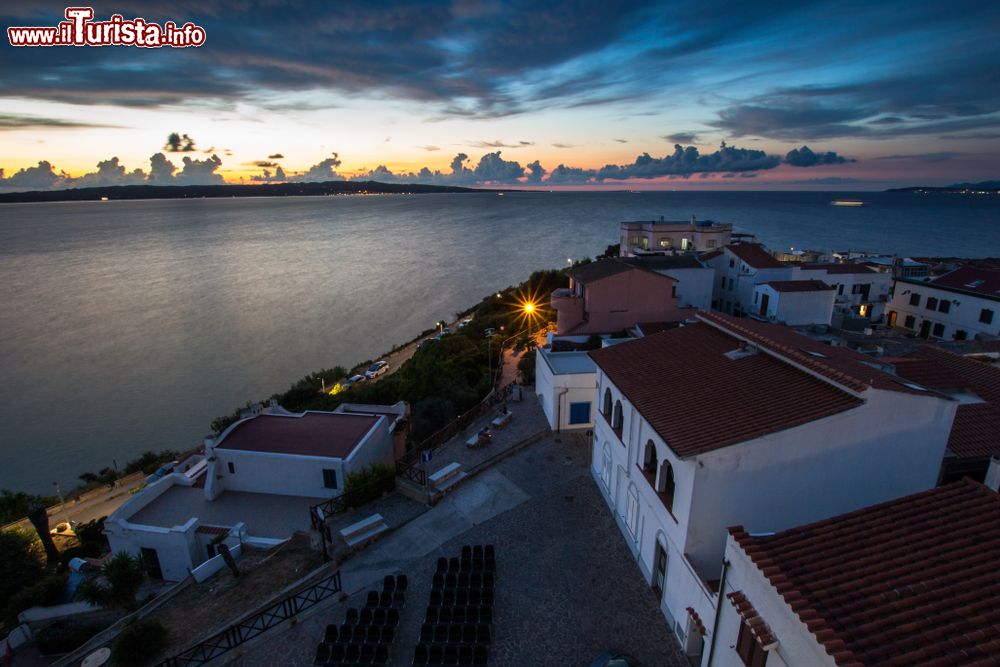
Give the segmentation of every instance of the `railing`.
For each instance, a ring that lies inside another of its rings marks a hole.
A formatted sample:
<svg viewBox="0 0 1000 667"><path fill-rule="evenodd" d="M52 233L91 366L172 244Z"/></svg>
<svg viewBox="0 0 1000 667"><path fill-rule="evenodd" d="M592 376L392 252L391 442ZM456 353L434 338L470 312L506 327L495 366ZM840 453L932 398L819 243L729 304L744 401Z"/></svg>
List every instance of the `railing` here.
<svg viewBox="0 0 1000 667"><path fill-rule="evenodd" d="M326 518L343 512L353 507L364 504L373 491L377 495L384 491L391 491L394 485L395 475L380 479L376 479L363 486L339 495L310 507L310 515L311 523L314 528L321 528Z"/></svg>
<svg viewBox="0 0 1000 667"><path fill-rule="evenodd" d="M312 607L342 590L340 571L338 571L329 577L301 591L288 595L249 617L227 628L201 643L159 663L157 667L182 667L202 665L259 636L270 629Z"/></svg>

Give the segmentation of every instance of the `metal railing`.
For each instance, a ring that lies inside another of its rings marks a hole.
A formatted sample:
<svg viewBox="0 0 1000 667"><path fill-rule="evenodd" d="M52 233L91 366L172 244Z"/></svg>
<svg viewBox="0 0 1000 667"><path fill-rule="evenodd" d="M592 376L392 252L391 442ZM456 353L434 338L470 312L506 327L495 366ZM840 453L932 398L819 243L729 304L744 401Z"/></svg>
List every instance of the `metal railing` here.
<svg viewBox="0 0 1000 667"><path fill-rule="evenodd" d="M271 604L249 617L229 627L206 640L158 664L158 667L182 667L203 665L223 655L229 651L261 635L270 629L312 607L342 590L340 571L307 588L287 596Z"/></svg>

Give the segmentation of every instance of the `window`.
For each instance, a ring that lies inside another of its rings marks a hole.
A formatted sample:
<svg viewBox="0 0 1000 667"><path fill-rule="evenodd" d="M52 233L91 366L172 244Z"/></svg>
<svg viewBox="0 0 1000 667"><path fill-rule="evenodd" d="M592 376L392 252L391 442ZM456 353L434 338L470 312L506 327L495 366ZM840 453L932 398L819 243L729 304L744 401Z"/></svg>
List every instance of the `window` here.
<svg viewBox="0 0 1000 667"><path fill-rule="evenodd" d="M658 459L655 445L652 440L648 440L644 449L642 467L643 471L650 473L655 473L657 469L657 463Z"/></svg>
<svg viewBox="0 0 1000 667"><path fill-rule="evenodd" d="M734 282L732 278L729 278L728 283L728 288L731 292L734 288Z"/></svg>
<svg viewBox="0 0 1000 667"><path fill-rule="evenodd" d="M672 286L672 289L671 294L672 298L677 298L677 288L676 284Z"/></svg>
<svg viewBox="0 0 1000 667"><path fill-rule="evenodd" d="M717 244L717 241L713 239L710 239L706 241L706 247L709 248L715 248Z"/></svg>
<svg viewBox="0 0 1000 667"><path fill-rule="evenodd" d="M603 413L605 417L610 419L612 407L612 397L610 389L606 387L603 400Z"/></svg>
<svg viewBox="0 0 1000 667"><path fill-rule="evenodd" d="M932 335L939 338L944 336L945 326L941 323L935 323L933 326Z"/></svg>
<svg viewBox="0 0 1000 667"><path fill-rule="evenodd" d="M660 244L661 248L668 249L673 247L673 242L672 238L668 237L660 239Z"/></svg>
<svg viewBox="0 0 1000 667"><path fill-rule="evenodd" d="M724 291L726 284L726 279L724 276L720 277L720 289Z"/></svg>
<svg viewBox="0 0 1000 667"><path fill-rule="evenodd" d="M332 469L323 469L323 475L324 487L330 489L337 489L337 477L336 470Z"/></svg>
<svg viewBox="0 0 1000 667"><path fill-rule="evenodd" d="M668 461L664 460L661 465L657 482L657 492L661 494L664 502L668 510L672 511L672 506L674 497L675 485L674 476L671 464Z"/></svg>
<svg viewBox="0 0 1000 667"><path fill-rule="evenodd" d="M915 325L915 317L911 315L905 316L904 325L905 328L913 329Z"/></svg>
<svg viewBox="0 0 1000 667"><path fill-rule="evenodd" d="M967 338L967 332L963 330L957 330L954 335L954 339L957 340L966 340Z"/></svg>
<svg viewBox="0 0 1000 667"><path fill-rule="evenodd" d="M735 263L733 259L730 259L729 263L729 267L734 269Z"/></svg>
<svg viewBox="0 0 1000 667"><path fill-rule="evenodd" d="M621 401L616 401L615 404L612 419L612 427L618 435L621 438L623 427L623 410Z"/></svg>
<svg viewBox="0 0 1000 667"><path fill-rule="evenodd" d="M943 313L947 313L950 311L950 307L951 301L943 299L939 303L938 308L939 312Z"/></svg>
<svg viewBox="0 0 1000 667"><path fill-rule="evenodd" d="M754 294L754 298L753 303L756 304L758 303L759 293L755 291Z"/></svg>
<svg viewBox="0 0 1000 667"><path fill-rule="evenodd" d="M925 308L928 310L936 310L938 302L937 298L932 297L928 297L926 301Z"/></svg>
<svg viewBox="0 0 1000 667"><path fill-rule="evenodd" d="M627 527L633 538L637 538L638 518L639 508L637 490L633 483L628 489L626 505L626 514L625 518Z"/></svg>
<svg viewBox="0 0 1000 667"><path fill-rule="evenodd" d="M764 667L767 660L767 653L753 634L748 623L745 620L741 625L736 646L737 653L743 662L748 667Z"/></svg>
<svg viewBox="0 0 1000 667"><path fill-rule="evenodd" d="M606 488L610 491L610 485L612 461L610 449L608 443L604 443L603 454L602 480Z"/></svg>
<svg viewBox="0 0 1000 667"><path fill-rule="evenodd" d="M993 311L989 309L982 309L979 318L979 322L988 324L992 323L993 319Z"/></svg>
<svg viewBox="0 0 1000 667"><path fill-rule="evenodd" d="M576 403L571 403L569 413L569 424L585 424L591 421L591 402L578 402Z"/></svg>
<svg viewBox="0 0 1000 667"><path fill-rule="evenodd" d="M842 296L844 292L844 284L839 284L837 285L838 295Z"/></svg>
<svg viewBox="0 0 1000 667"><path fill-rule="evenodd" d="M920 302L920 295L916 293L912 293L910 296L909 304L913 306L919 306Z"/></svg>
<svg viewBox="0 0 1000 667"><path fill-rule="evenodd" d="M235 467L233 462L229 462L227 463L228 471L230 474L235 474Z"/></svg>

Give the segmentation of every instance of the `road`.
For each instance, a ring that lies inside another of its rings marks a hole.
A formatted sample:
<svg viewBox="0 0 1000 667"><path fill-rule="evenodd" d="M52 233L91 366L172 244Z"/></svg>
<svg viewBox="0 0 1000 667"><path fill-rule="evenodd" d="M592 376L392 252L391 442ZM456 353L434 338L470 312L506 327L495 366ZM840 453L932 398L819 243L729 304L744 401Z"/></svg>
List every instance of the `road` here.
<svg viewBox="0 0 1000 667"><path fill-rule="evenodd" d="M70 521L84 523L110 515L130 497L130 491L141 486L147 476L139 471L118 480L114 488L97 489L83 495L81 499L76 501L70 500L62 504L48 508L49 521L50 529L61 522ZM28 529L33 529L30 523L26 519L11 525Z"/></svg>

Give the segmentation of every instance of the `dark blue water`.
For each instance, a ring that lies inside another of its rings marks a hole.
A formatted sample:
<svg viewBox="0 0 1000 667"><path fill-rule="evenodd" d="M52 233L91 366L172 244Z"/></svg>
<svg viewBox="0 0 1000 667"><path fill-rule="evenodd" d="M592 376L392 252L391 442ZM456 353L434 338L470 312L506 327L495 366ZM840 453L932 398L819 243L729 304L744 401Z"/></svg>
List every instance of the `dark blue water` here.
<svg viewBox="0 0 1000 667"><path fill-rule="evenodd" d="M886 193L657 193L548 193L200 200L2 205L0 224L0 487L50 493L56 480L66 489L80 472L122 462L147 449L185 449L198 443L212 419L249 400L271 395L312 370L368 359L478 301L484 294L520 281L533 269L564 266L567 259L595 255L617 240L620 220L711 218L754 233L773 248L868 249L912 255L1000 256L1000 198ZM865 208L839 208L828 205L837 196L865 199Z"/></svg>

